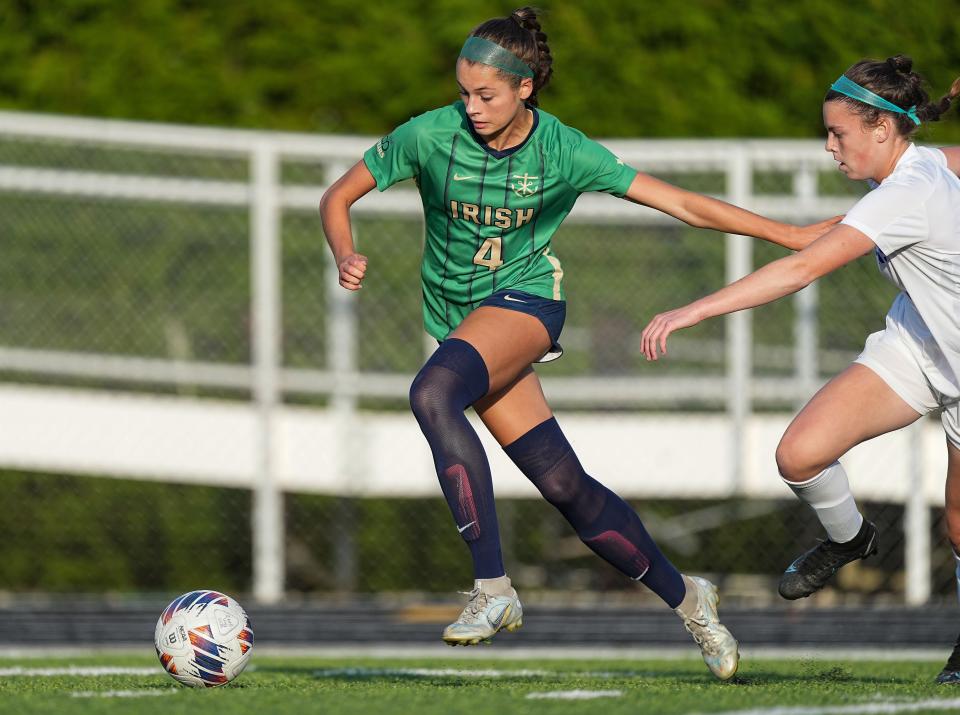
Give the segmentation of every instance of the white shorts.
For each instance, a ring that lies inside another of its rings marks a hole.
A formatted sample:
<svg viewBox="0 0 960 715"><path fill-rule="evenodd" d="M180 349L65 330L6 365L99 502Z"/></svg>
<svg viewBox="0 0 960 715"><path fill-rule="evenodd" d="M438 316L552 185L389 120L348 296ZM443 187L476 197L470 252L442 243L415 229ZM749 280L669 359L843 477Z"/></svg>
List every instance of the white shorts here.
<svg viewBox="0 0 960 715"><path fill-rule="evenodd" d="M879 375L888 386L911 407L923 416L942 409L941 421L948 440L960 449L960 395L946 394L934 388L920 363L906 343L909 337L900 331L894 329L888 324L888 329L868 335L862 352L854 362L864 365Z"/></svg>

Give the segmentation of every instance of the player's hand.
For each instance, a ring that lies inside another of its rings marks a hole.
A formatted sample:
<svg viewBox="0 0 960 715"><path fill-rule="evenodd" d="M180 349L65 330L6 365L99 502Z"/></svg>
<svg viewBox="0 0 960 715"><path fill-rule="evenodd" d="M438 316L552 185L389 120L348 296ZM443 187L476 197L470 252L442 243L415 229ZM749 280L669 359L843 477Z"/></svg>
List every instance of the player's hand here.
<svg viewBox="0 0 960 715"><path fill-rule="evenodd" d="M660 352L666 356L666 345L667 337L674 331L698 324L703 318L699 311L689 305L681 308L656 315L643 330L641 337L641 351L647 360L657 360Z"/></svg>
<svg viewBox="0 0 960 715"><path fill-rule="evenodd" d="M360 254L353 253L349 255L339 262L339 284L344 288L353 291L360 289L362 286L362 281L365 275L368 261L367 257Z"/></svg>
<svg viewBox="0 0 960 715"><path fill-rule="evenodd" d="M793 243L794 250L801 250L836 226L844 217L842 214L816 223L800 227L796 227Z"/></svg>

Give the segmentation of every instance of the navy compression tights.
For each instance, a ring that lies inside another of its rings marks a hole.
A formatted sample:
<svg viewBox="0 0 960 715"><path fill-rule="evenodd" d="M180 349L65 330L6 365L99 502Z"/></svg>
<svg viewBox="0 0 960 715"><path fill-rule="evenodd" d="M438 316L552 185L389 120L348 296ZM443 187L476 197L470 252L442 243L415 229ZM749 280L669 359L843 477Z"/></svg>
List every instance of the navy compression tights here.
<svg viewBox="0 0 960 715"><path fill-rule="evenodd" d="M478 436L464 414L465 409L485 395L489 387L488 371L479 353L466 341L450 337L441 344L417 375L410 388L410 401L413 412L432 450L436 469L443 493L452 511L458 531L469 546L474 561L474 578L496 578L504 574L492 482L488 460Z"/></svg>
<svg viewBox="0 0 960 715"><path fill-rule="evenodd" d="M504 448L505 452L551 504L556 507L571 525L581 540L593 551L627 576L643 583L673 608L677 608L685 594L685 585L679 572L663 554L647 532L635 511L615 493L585 473L576 455L554 419L550 418Z"/></svg>
<svg viewBox="0 0 960 715"><path fill-rule="evenodd" d="M490 467L480 440L463 411L487 393L490 379L482 358L469 343L455 338L444 341L416 376L410 391L411 407L430 446L444 496L452 512L459 532L467 543L473 556L475 578L494 578L504 574ZM672 607L678 606L686 592L682 577L652 540L636 513L617 495L586 474L554 418L550 418L504 448L508 456L562 514L589 548L628 576L644 583Z"/></svg>

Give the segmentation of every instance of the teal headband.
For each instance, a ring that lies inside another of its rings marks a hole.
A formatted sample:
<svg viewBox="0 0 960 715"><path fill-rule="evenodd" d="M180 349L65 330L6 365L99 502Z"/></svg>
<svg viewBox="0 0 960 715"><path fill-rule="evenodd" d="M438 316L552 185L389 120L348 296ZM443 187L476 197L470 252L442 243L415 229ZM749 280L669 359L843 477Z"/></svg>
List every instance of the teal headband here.
<svg viewBox="0 0 960 715"><path fill-rule="evenodd" d="M534 78L534 72L530 67L512 52L494 42L475 36L469 36L464 44L459 57L475 62L491 66L515 75L526 78Z"/></svg>
<svg viewBox="0 0 960 715"><path fill-rule="evenodd" d="M899 114L906 114L918 126L922 123L916 114L916 105L905 110L879 96L849 79L844 74L832 85L830 89L851 98L874 107Z"/></svg>

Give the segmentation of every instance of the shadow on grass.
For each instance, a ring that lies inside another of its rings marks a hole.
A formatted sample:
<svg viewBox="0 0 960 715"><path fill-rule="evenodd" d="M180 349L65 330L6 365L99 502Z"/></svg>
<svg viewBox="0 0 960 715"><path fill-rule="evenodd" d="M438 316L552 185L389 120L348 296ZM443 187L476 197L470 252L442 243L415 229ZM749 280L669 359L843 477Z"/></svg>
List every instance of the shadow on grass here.
<svg viewBox="0 0 960 715"><path fill-rule="evenodd" d="M870 685L906 685L915 683L916 679L912 677L892 677L888 675L878 676L854 674L843 666L834 666L827 668L817 668L802 667L798 673L786 673L758 671L754 670L747 675L737 676L730 683L742 686L763 686L808 683L847 685L851 684Z"/></svg>

